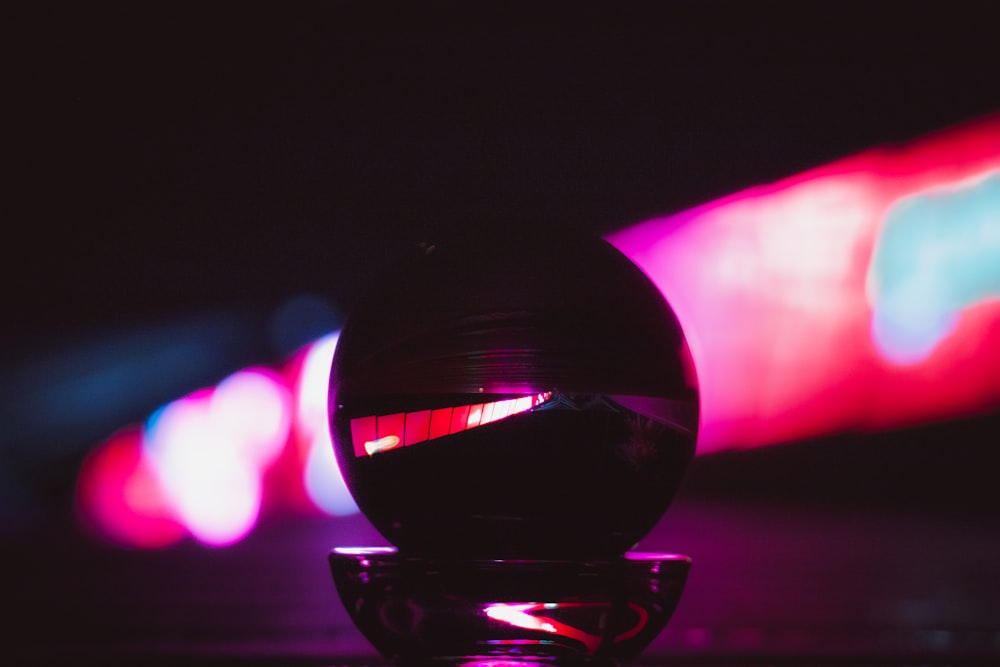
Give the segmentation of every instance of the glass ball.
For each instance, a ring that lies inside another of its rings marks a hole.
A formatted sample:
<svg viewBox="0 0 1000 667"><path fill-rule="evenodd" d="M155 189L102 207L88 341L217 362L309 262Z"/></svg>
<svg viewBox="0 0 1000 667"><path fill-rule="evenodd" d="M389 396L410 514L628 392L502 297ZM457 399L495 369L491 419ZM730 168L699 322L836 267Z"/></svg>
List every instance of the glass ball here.
<svg viewBox="0 0 1000 667"><path fill-rule="evenodd" d="M606 242L595 237L540 233L496 235L501 238L461 236L415 248L376 280L341 332L332 368L330 394L331 427L339 468L360 509L385 538L404 552L417 555L504 558L609 557L623 554L649 532L670 504L694 451L698 427L698 389L690 353L678 320L658 289L633 263Z"/></svg>

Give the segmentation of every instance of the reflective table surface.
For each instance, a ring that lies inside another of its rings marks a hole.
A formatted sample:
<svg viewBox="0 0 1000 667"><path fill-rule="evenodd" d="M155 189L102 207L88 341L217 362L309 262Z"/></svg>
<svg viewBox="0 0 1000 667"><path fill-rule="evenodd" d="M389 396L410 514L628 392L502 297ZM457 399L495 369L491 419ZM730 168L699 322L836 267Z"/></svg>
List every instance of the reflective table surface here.
<svg viewBox="0 0 1000 667"><path fill-rule="evenodd" d="M675 503L638 549L686 554L693 560L684 593L671 620L632 665L1000 664L1000 512L991 464L998 421L995 417L961 426L944 425L915 434L857 437L697 458ZM353 625L331 581L326 555L336 546L385 543L373 528L358 515L341 519L266 518L246 540L228 548L210 549L190 542L162 551L129 551L103 544L80 532L71 515L5 526L0 579L6 664L267 665L382 665L384 661Z"/></svg>

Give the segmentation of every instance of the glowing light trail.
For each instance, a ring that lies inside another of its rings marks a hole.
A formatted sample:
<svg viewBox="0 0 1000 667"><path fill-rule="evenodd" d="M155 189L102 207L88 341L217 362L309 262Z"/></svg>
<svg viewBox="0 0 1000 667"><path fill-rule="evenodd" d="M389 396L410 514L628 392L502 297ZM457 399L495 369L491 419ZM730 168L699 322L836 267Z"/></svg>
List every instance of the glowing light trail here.
<svg viewBox="0 0 1000 667"><path fill-rule="evenodd" d="M1000 405L1000 255L1000 197L997 174L1000 169L1000 115L898 146L875 149L770 185L754 188L682 213L644 222L611 235L608 239L647 272L671 302L687 332L701 384L702 416L699 452L776 443L854 429L881 429L974 413Z"/></svg>

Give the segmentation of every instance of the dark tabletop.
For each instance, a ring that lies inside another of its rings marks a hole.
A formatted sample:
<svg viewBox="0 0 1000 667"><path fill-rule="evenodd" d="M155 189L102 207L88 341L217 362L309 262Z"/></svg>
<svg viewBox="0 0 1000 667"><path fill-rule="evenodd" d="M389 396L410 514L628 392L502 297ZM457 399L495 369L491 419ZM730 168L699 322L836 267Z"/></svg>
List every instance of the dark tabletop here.
<svg viewBox="0 0 1000 667"><path fill-rule="evenodd" d="M819 664L838 660L858 664L941 664L1000 660L1000 591L995 567L1000 560L1000 505L990 464L995 465L996 416L888 435L844 438L700 457L694 465L677 502L638 548L687 554L694 562L684 595L673 619L641 658L647 664ZM133 551L107 545L81 531L68 517L9 531L3 545L6 652L48 664L293 664L380 663L377 655L351 623L339 601L329 575L325 554L334 546L386 543L358 514L344 519L271 516L240 544L214 550L189 541L161 551Z"/></svg>

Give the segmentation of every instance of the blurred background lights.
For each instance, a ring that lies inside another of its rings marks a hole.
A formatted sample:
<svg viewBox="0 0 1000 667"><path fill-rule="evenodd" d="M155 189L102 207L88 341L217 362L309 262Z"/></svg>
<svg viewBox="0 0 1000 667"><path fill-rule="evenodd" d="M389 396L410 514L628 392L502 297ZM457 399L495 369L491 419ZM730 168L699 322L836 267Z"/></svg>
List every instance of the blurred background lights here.
<svg viewBox="0 0 1000 667"><path fill-rule="evenodd" d="M889 210L877 238L867 277L868 298L873 307L872 336L881 354L888 360L902 364L919 362L926 358L955 327L961 311L979 302L1000 297L1000 170L970 181L915 194L900 201Z"/></svg>
<svg viewBox="0 0 1000 667"><path fill-rule="evenodd" d="M214 399L218 390L205 390L175 401L164 408L150 423L145 436L146 450L172 507L189 531L199 540L209 545L222 545L238 541L252 528L260 508L261 492L260 471L256 468L253 447L241 438L242 429L232 430L226 419L221 418ZM255 407L253 403L247 403L248 408Z"/></svg>
<svg viewBox="0 0 1000 667"><path fill-rule="evenodd" d="M702 396L698 453L774 444L850 430L884 429L973 414L1000 405L1000 130L999 115L898 146L878 148L769 185L758 186L690 210L636 224L607 238L646 272L669 299L687 334ZM80 471L77 500L87 522L117 542L143 548L165 547L189 535L208 545L225 545L245 537L268 506L340 516L358 512L337 467L328 429L328 380L339 333L331 332L335 311L319 296L291 298L272 318L271 332L286 361L278 368L245 367L208 388L167 403L149 417L145 427L124 428L93 450ZM453 421L465 428L509 416L530 406L524 400L457 408L441 428L389 430L404 445L449 432Z"/></svg>
<svg viewBox="0 0 1000 667"><path fill-rule="evenodd" d="M77 490L77 500L82 517L85 522L107 538L123 545L144 548L163 548L179 541L185 536L185 528L176 520L149 460L144 456L141 427L135 426L120 430L91 452L82 465Z"/></svg>
<svg viewBox="0 0 1000 667"><path fill-rule="evenodd" d="M310 446L304 472L306 490L311 500L326 513L335 516L344 516L357 513L359 509L345 483L335 457L332 443L328 432L318 433Z"/></svg>
<svg viewBox="0 0 1000 667"><path fill-rule="evenodd" d="M144 425L127 428L94 449L80 472L77 501L85 519L102 534L119 543L142 548L166 547L188 535L209 546L223 546L240 540L252 530L266 504L279 505L304 494L313 508L327 515L344 516L358 511L337 467L327 423L327 400L329 373L339 333L332 332L308 344L289 359L285 368L248 367L231 374L217 384L174 400L153 411ZM294 475L272 474L277 466L293 467Z"/></svg>
<svg viewBox="0 0 1000 667"><path fill-rule="evenodd" d="M330 372L333 358L339 336L339 331L325 335L310 345L304 359L296 390L296 426L310 441L320 431L326 432L329 430L327 405L328 401Z"/></svg>
<svg viewBox="0 0 1000 667"><path fill-rule="evenodd" d="M237 372L221 382L213 393L210 407L212 420L241 452L242 456L261 469L272 463L282 450L288 437L292 410L290 393L276 374L260 367Z"/></svg>
<svg viewBox="0 0 1000 667"><path fill-rule="evenodd" d="M686 331L700 382L702 407L699 453L793 441L847 431L891 428L968 415L1000 404L1000 332L994 324L1000 317L1000 205L997 174L1000 169L1000 115L901 145L877 148L775 183L752 188L694 209L640 223L611 235L608 239L642 268L667 296Z"/></svg>
<svg viewBox="0 0 1000 667"><path fill-rule="evenodd" d="M270 319L269 329L272 345L279 355L283 357L288 356L337 328L340 318L336 310L328 299L318 294L307 293L293 296L282 303L273 313Z"/></svg>
<svg viewBox="0 0 1000 667"><path fill-rule="evenodd" d="M350 515L359 511L344 482L333 451L328 419L329 376L339 335L339 331L324 336L310 345L306 354L298 381L296 412L297 427L308 448L303 472L305 489L310 500L323 511L334 516Z"/></svg>

